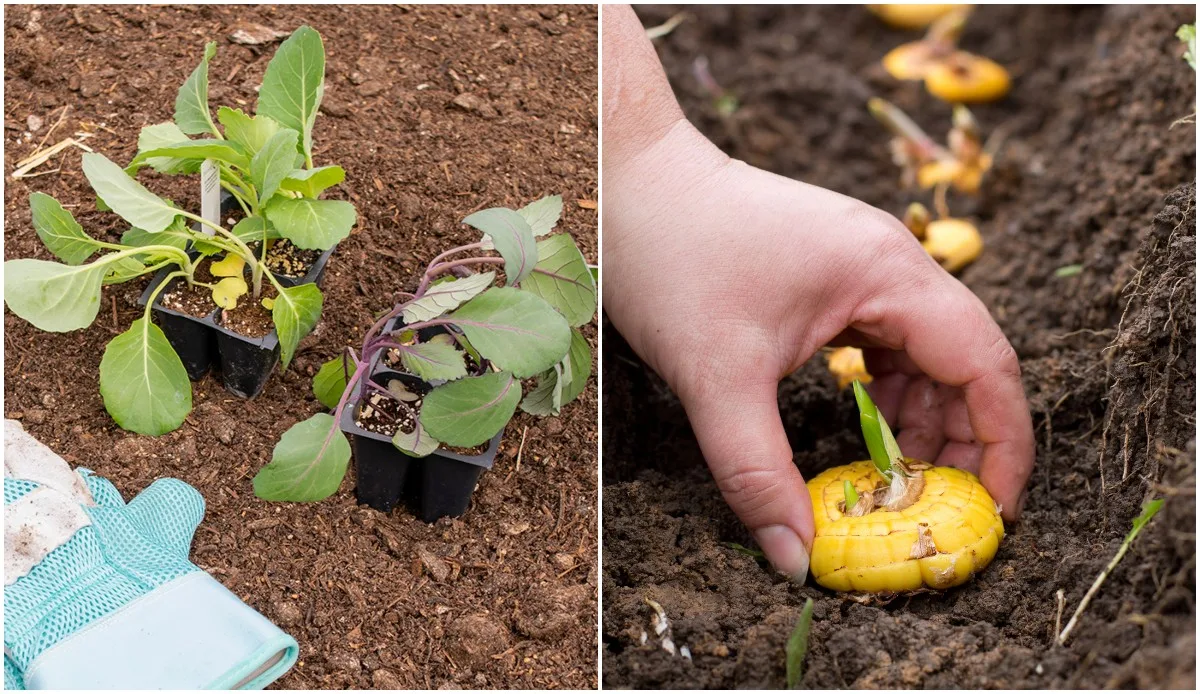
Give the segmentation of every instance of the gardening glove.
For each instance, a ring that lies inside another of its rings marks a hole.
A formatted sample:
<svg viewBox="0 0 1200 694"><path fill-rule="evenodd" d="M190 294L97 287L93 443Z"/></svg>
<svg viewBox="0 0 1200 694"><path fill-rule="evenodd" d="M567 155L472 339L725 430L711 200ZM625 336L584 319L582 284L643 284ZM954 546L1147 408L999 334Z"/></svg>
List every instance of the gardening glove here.
<svg viewBox="0 0 1200 694"><path fill-rule="evenodd" d="M204 500L191 486L174 479L159 479L126 505L112 483L86 471L76 473L58 456L24 432L17 422L5 420L5 564L4 619L6 682L32 689L127 688L139 689L262 688L289 670L298 655L297 643L187 559L192 536L204 513Z"/></svg>
<svg viewBox="0 0 1200 694"><path fill-rule="evenodd" d="M16 690L25 690L24 686L23 675L9 657L5 654L4 661L4 689L9 691Z"/></svg>

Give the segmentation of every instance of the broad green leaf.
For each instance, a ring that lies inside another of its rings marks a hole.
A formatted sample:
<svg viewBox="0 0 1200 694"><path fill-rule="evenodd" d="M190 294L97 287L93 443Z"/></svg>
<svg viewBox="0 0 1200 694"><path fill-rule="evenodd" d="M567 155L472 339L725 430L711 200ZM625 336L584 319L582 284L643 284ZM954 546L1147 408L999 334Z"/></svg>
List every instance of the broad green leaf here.
<svg viewBox="0 0 1200 694"><path fill-rule="evenodd" d="M562 407L577 398L585 388L591 373L591 349L585 337L576 329L572 329L571 347L567 355L552 368L539 374L537 386L527 395L521 403L522 410L538 416L558 415Z"/></svg>
<svg viewBox="0 0 1200 694"><path fill-rule="evenodd" d="M563 403L563 367L561 362L539 375L536 387L527 394L519 405L523 411L538 416L555 416L559 414Z"/></svg>
<svg viewBox="0 0 1200 694"><path fill-rule="evenodd" d="M549 233L560 219L562 211L562 199L560 195L555 195L542 198L522 208L518 212L528 223L535 237L540 237Z"/></svg>
<svg viewBox="0 0 1200 694"><path fill-rule="evenodd" d="M205 47L201 62L179 89L175 103L175 122L182 131L192 135L213 132L208 103L208 67L217 50L217 42L208 42Z"/></svg>
<svg viewBox="0 0 1200 694"><path fill-rule="evenodd" d="M250 155L242 145L232 141L216 139L197 139L173 143L142 151L131 162L130 167L137 167L157 159L169 159L202 161L207 158L219 161L244 169L250 166Z"/></svg>
<svg viewBox="0 0 1200 694"><path fill-rule="evenodd" d="M570 236L566 234L557 234L537 242L538 261L532 272L521 284L520 289L539 295L566 317L571 326L581 326L591 321L597 309L597 293L595 283L582 254Z"/></svg>
<svg viewBox="0 0 1200 694"><path fill-rule="evenodd" d="M591 348L583 334L576 329L572 329L572 334L570 350L563 361L563 378L564 382L562 400L564 405L576 399L583 391L591 374Z"/></svg>
<svg viewBox="0 0 1200 694"><path fill-rule="evenodd" d="M507 284L511 285L521 282L532 270L537 261L537 250L532 230L524 217L515 211L505 208L489 208L472 214L465 218L463 222L483 232L487 238L504 259Z"/></svg>
<svg viewBox="0 0 1200 694"><path fill-rule="evenodd" d="M281 238L278 232L270 222L263 217L255 215L250 217L242 218L230 231L244 242L248 244L260 241Z"/></svg>
<svg viewBox="0 0 1200 694"><path fill-rule="evenodd" d="M463 303L475 297L492 285L495 278L495 272L490 271L458 279L435 283L429 287L424 296L409 303L402 312L404 323L409 324L426 321L436 318L458 307Z"/></svg>
<svg viewBox="0 0 1200 694"><path fill-rule="evenodd" d="M158 233L171 226L180 211L148 190L129 176L118 166L100 153L84 153L82 166L85 176L96 192L114 212L134 226L142 229L149 233Z"/></svg>
<svg viewBox="0 0 1200 694"><path fill-rule="evenodd" d="M853 385L854 394L860 413L860 423L871 458L881 475L890 482L892 478L892 463L904 459L888 425L867 393L860 381L854 380Z"/></svg>
<svg viewBox="0 0 1200 694"><path fill-rule="evenodd" d="M527 378L547 369L562 359L570 347L571 332L566 320L546 302L536 295L512 288L492 288L465 304L456 311L438 320L458 325L478 352L503 370L511 372L519 378Z"/></svg>
<svg viewBox="0 0 1200 694"><path fill-rule="evenodd" d="M57 257L69 265L79 265L95 252L99 243L86 234L70 212L63 208L61 204L51 196L39 192L31 193L29 200L32 213L32 220L36 233L46 247Z"/></svg>
<svg viewBox="0 0 1200 694"><path fill-rule="evenodd" d="M288 239L299 248L324 250L332 247L348 236L356 221L356 211L351 203L338 200L326 200L278 198L265 208L266 216L284 238Z"/></svg>
<svg viewBox="0 0 1200 694"><path fill-rule="evenodd" d="M461 379L433 388L426 396L421 408L420 421L426 431L436 439L452 446L469 447L486 442L503 429L514 413L521 396L520 382L511 373L499 372Z"/></svg>
<svg viewBox="0 0 1200 694"><path fill-rule="evenodd" d="M804 661L808 651L809 636L813 613L814 604L812 598L807 598L795 627L786 644L786 677L788 689L797 689L802 678Z"/></svg>
<svg viewBox="0 0 1200 694"><path fill-rule="evenodd" d="M320 368L313 381L313 391L319 402L329 409L336 409L346 388L349 373L353 373L354 367L347 363L344 355L326 362Z"/></svg>
<svg viewBox="0 0 1200 694"><path fill-rule="evenodd" d="M320 317L324 296L315 284L302 284L291 287L284 287L275 299L272 317L279 338L283 369L287 368L301 339L314 328Z"/></svg>
<svg viewBox="0 0 1200 694"><path fill-rule="evenodd" d="M126 430L145 435L157 436L176 430L192 410L191 384L185 367L161 329L147 318L143 317L134 321L130 328L113 339L108 343L99 367L100 391L107 410L119 426Z"/></svg>
<svg viewBox="0 0 1200 694"><path fill-rule="evenodd" d="M269 116L285 128L290 128L302 134L300 151L307 159L311 159L313 127L324 92L325 54L320 33L308 26L302 26L281 44L267 67L259 94L257 113Z"/></svg>
<svg viewBox="0 0 1200 694"><path fill-rule="evenodd" d="M148 268L144 263L136 257L126 257L116 261L109 263L103 284L107 285L116 284L131 280L145 274Z"/></svg>
<svg viewBox="0 0 1200 694"><path fill-rule="evenodd" d="M11 311L43 331L66 332L88 327L99 312L102 283L110 264L99 260L88 265L74 266L34 259L16 259L4 262L4 299Z"/></svg>
<svg viewBox="0 0 1200 694"><path fill-rule="evenodd" d="M591 274L594 282L598 285L600 280L600 269L598 265L589 264L588 267L589 271Z"/></svg>
<svg viewBox="0 0 1200 694"><path fill-rule="evenodd" d="M265 204L279 189L281 183L293 170L299 133L290 129L284 129L276 132L253 158L250 167L251 180L257 190L260 205Z"/></svg>
<svg viewBox="0 0 1200 694"><path fill-rule="evenodd" d="M190 141L189 137L173 121L143 127L138 136L138 150L139 154L164 147ZM148 165L157 172L167 174L193 174L198 172L204 159L198 158L183 158L175 156L148 157L139 164L127 167L126 171L133 175L141 165Z"/></svg>
<svg viewBox="0 0 1200 694"><path fill-rule="evenodd" d="M189 243L193 240L193 234L186 229L186 225L180 217L176 223L164 231L153 234L149 233L142 229L133 226L123 234L120 241L122 245L133 247L155 245L165 245L186 251ZM147 256L138 256L143 258Z"/></svg>
<svg viewBox="0 0 1200 694"><path fill-rule="evenodd" d="M467 373L464 354L451 344L439 342L428 342L404 347L400 352L402 364L407 371L426 381L442 380L449 381L464 377Z"/></svg>
<svg viewBox="0 0 1200 694"><path fill-rule="evenodd" d="M223 106L219 108L217 114L218 120L224 128L226 138L243 146L252 154L259 152L269 139L279 131L281 126L273 119L264 115L250 116L238 109L234 109Z"/></svg>
<svg viewBox="0 0 1200 694"><path fill-rule="evenodd" d="M420 458L430 455L439 447L440 443L426 432L418 420L412 432L398 431L393 438L393 444L400 451L410 456Z"/></svg>
<svg viewBox="0 0 1200 694"><path fill-rule="evenodd" d="M326 413L320 413L292 426L280 439L274 449L270 463L257 473L253 481L254 494L267 501L292 502L313 502L323 500L336 492L344 477L351 454L350 445L334 417Z"/></svg>
<svg viewBox="0 0 1200 694"><path fill-rule="evenodd" d="M332 165L307 170L301 169L293 170L281 184L281 188L299 193L310 198L317 198L325 190L344 181L345 173L343 167Z"/></svg>

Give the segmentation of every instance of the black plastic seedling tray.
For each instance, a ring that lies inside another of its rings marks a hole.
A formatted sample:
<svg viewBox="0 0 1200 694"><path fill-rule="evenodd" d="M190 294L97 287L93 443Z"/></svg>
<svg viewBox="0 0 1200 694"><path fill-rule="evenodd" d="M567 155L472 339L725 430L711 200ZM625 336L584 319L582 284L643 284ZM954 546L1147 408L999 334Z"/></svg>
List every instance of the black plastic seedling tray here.
<svg viewBox="0 0 1200 694"><path fill-rule="evenodd" d="M260 394L280 357L278 337L274 330L260 338L252 338L229 330L218 323L219 308L202 318L175 311L162 305L160 294L152 309L153 315L181 359L190 378L195 381L203 378L215 365L219 365L224 385L231 393L244 398L253 398ZM280 284L287 287L310 283L321 285L329 259L334 251L333 247L322 253L302 278L274 275ZM169 267L157 273L140 298L140 304L144 306L153 292L176 267ZM227 193L222 194L222 216L239 210L235 199Z"/></svg>
<svg viewBox="0 0 1200 694"><path fill-rule="evenodd" d="M238 397L253 398L260 394L280 355L278 337L274 330L260 338L249 337L229 330L217 322L219 308L203 317L198 317L176 311L161 305L161 295L155 299L152 313L183 362L191 379L198 380L210 371L212 365L218 362L225 388ZM159 272L143 293L140 302L144 306L152 293L171 271L170 267Z"/></svg>
<svg viewBox="0 0 1200 694"><path fill-rule="evenodd" d="M219 352L211 320L214 314L201 318L175 311L162 305L160 296L151 311L156 321L182 361L190 379L195 381L203 378L211 369L215 361L219 360ZM140 305L145 305L153 291L164 281L166 276L173 268L161 270L156 275L141 296L139 300Z"/></svg>
<svg viewBox="0 0 1200 694"><path fill-rule="evenodd" d="M425 458L412 458L395 447L390 437L365 430L355 424L360 405L355 397L343 411L339 428L350 437L357 471L357 497L359 502L381 511L388 512L403 501L423 521L431 523L445 516L456 517L465 513L481 473L493 466L503 431L493 437L483 453L473 456L457 454L440 448ZM414 376L382 368L370 377L381 386L393 379L402 380L411 392L426 393L430 386Z"/></svg>
<svg viewBox="0 0 1200 694"><path fill-rule="evenodd" d="M276 273L272 273L278 282L285 287L291 287L306 284L315 284L320 288L328 262L336 246L323 251L310 267L307 273L301 277L295 277Z"/></svg>

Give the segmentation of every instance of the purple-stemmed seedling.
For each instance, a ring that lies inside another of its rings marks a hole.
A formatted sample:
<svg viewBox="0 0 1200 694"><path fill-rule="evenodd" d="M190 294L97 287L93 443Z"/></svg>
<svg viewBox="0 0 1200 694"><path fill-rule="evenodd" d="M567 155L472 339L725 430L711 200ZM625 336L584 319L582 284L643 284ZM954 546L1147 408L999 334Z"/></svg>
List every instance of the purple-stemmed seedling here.
<svg viewBox="0 0 1200 694"><path fill-rule="evenodd" d="M593 320L597 304L595 280L580 250L568 234L550 234L562 213L560 196L545 197L519 210L492 207L470 215L462 221L483 233L480 241L446 250L430 261L413 292L399 292L400 300L370 325L357 352L351 348L323 365L314 378L314 394L333 412L317 414L286 431L275 448L271 462L254 479L255 494L264 499L278 501L316 501L337 491L350 459L350 445L338 424L351 402L366 403L369 394L394 401L412 423L410 428L397 430L392 441L401 453L424 458L442 446L469 448L484 443L501 431L519 407L536 416L552 416L582 392L591 373L590 346L577 328ZM369 371L387 352L398 358L402 369L432 386L418 401L405 389L374 383ZM521 380L536 377L536 385L522 398ZM420 337L431 328L440 328L441 336Z"/></svg>

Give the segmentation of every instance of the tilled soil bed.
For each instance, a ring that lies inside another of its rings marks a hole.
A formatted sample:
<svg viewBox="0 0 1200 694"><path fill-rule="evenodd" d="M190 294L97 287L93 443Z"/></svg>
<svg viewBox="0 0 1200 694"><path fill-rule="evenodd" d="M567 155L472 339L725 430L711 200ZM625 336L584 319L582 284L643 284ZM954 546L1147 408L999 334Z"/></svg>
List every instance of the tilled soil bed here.
<svg viewBox="0 0 1200 694"><path fill-rule="evenodd" d="M262 6L11 7L5 10L5 170L32 152L65 107L71 107L47 144L84 130L95 134L86 144L121 163L133 158L139 128L171 119L176 90L195 67L207 39L220 43L211 73L211 102L250 109L274 45L240 46L228 38L243 25L258 24L287 33L306 22L323 34L327 55L326 94L314 134L317 164L340 163L349 179L329 196L347 198L358 206L359 225L333 254L324 283L325 314L287 372L273 375L261 396L250 402L231 397L213 374L194 385L195 410L179 430L157 439L127 434L109 419L99 395L97 369L105 343L139 315L136 299L145 282L108 288L97 323L80 333L48 334L5 312L5 413L76 464L109 477L128 498L161 476L179 477L199 489L208 504L191 559L298 639L301 661L277 686L288 688L590 688L596 685L596 388L594 384L555 421L520 415L509 425L494 469L483 476L466 515L427 526L402 509L386 515L355 504L353 468L337 495L317 504L269 504L254 497L250 479L270 458L272 445L288 427L322 409L311 393L311 378L321 363L360 339L376 314L391 305L388 291L411 288L424 265L442 249L475 240L477 233L457 223L473 210L499 205L513 207L558 192L566 202L562 227L573 234L591 263L596 261L596 194L596 11L588 7ZM7 183L4 256L49 258L30 226L28 193L42 190L69 204L89 233L114 241L125 228L114 215L95 212L77 150L69 150L38 170L58 172ZM198 206L198 181L141 174L153 190L192 210Z"/></svg>
<svg viewBox="0 0 1200 694"><path fill-rule="evenodd" d="M883 606L857 604L812 585L794 585L725 543L751 544L751 539L719 497L677 400L610 329L605 347L603 672L605 687L783 687L785 644L806 597L815 600L815 617L802 687L1168 687L1195 687L1195 124L1175 122L1196 110L1195 73L1181 59L1175 29L1196 19L1193 7L983 7L973 17L961 45L1011 67L1015 84L1007 100L973 109L986 133L1003 128L1008 138L979 200L951 199L954 212L978 220L987 248L960 278L983 299L1019 352L1038 437L1037 460L1024 517L1009 528L994 563L973 582L944 594L903 597ZM656 43L687 116L731 155L770 170L857 197L899 215L914 195L899 189L885 134L864 108L872 94L893 100L940 140L949 126L950 108L930 98L919 83L896 83L877 64L884 51L918 35L889 29L861 8L699 7L683 25ZM866 457L853 400L815 359L780 385L779 397L796 463L807 478L827 467ZM1064 623L1116 550L1145 498L1165 497L1164 509L1104 585L1066 647L1055 647L1058 590L1065 594ZM693 60L707 56L715 79L742 102L733 118L723 119L692 73ZM692 659L669 655L655 638L646 597L660 603L671 620L674 644L688 646ZM662 23L681 8L639 9L646 26ZM1056 277L1056 268L1081 264L1081 273Z"/></svg>

